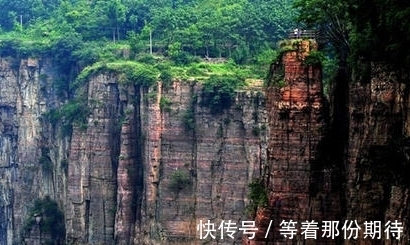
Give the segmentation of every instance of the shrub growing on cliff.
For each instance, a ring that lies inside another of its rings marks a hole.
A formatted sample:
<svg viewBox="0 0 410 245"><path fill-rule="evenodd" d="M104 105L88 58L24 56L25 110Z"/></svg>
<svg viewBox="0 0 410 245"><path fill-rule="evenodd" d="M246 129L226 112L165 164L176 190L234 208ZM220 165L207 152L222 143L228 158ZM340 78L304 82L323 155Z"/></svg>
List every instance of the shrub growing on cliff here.
<svg viewBox="0 0 410 245"><path fill-rule="evenodd" d="M30 231L37 226L41 231L43 239L43 244L64 244L65 232L64 215L57 203L48 196L44 198L34 200L33 206L30 209L26 218L24 227L23 228L23 237L30 235ZM37 224L36 217L41 217L41 221Z"/></svg>
<svg viewBox="0 0 410 245"><path fill-rule="evenodd" d="M104 62L97 62L91 66L87 67L80 73L75 82L73 88L74 89L82 84L88 80L92 76L100 73L109 72L114 72L119 74L119 82L127 84L135 84L144 86L148 87L154 84L159 74L158 70L154 66L137 62L131 61L117 61L108 63Z"/></svg>
<svg viewBox="0 0 410 245"><path fill-rule="evenodd" d="M191 180L188 172L182 170L176 169L178 170L173 171L170 176L170 182L169 187L172 192L178 193L182 190L186 188L190 185L192 181Z"/></svg>
<svg viewBox="0 0 410 245"><path fill-rule="evenodd" d="M250 200L249 206L247 208L248 212L253 213L255 213L258 207L264 207L268 204L268 200L267 191L265 187L262 182L258 179L254 179L248 186L250 188L249 192L249 196L248 196Z"/></svg>
<svg viewBox="0 0 410 245"><path fill-rule="evenodd" d="M172 81L173 77L171 72L171 68L169 65L161 64L156 66L157 68L161 73L159 77L162 82L162 85L164 89L168 89L172 84Z"/></svg>
<svg viewBox="0 0 410 245"><path fill-rule="evenodd" d="M172 108L171 109L172 102L169 98L165 97L161 97L160 100L160 107L161 111L167 112L171 112Z"/></svg>
<svg viewBox="0 0 410 245"><path fill-rule="evenodd" d="M226 76L212 76L207 80L203 83L202 98L202 106L205 106L209 108L211 113L214 114L220 113L224 110L229 108L234 100L236 95L236 90L241 87L245 85L244 79L240 78L236 76L224 75Z"/></svg>
<svg viewBox="0 0 410 245"><path fill-rule="evenodd" d="M313 66L315 66L322 65L322 64L326 58L325 57L323 53L319 51L314 51L314 50L310 52L309 55L306 56L304 61L303 62L304 65Z"/></svg>
<svg viewBox="0 0 410 245"><path fill-rule="evenodd" d="M73 124L80 126L86 125L86 121L88 116L90 112L90 108L89 108L85 99L81 96L71 100L59 108L53 109L44 114L44 118L50 123L55 126L59 121L61 124L61 132L63 136L67 136L71 134Z"/></svg>

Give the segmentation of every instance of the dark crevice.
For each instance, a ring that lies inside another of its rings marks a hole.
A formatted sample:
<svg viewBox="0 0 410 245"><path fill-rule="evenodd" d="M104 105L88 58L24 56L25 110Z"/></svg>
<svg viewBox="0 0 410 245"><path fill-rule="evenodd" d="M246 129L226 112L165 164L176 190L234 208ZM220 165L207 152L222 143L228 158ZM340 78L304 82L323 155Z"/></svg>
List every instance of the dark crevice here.
<svg viewBox="0 0 410 245"><path fill-rule="evenodd" d="M136 97L134 101L134 127L133 134L138 136L135 139L135 164L134 162L135 170L135 177L131 179L135 182L133 193L134 193L133 200L134 200L132 210L134 210L134 219L140 226L142 221L142 204L144 188L144 176L143 170L144 138L144 134L142 130L142 126L141 103L141 90L145 88L138 85L135 85L135 91Z"/></svg>

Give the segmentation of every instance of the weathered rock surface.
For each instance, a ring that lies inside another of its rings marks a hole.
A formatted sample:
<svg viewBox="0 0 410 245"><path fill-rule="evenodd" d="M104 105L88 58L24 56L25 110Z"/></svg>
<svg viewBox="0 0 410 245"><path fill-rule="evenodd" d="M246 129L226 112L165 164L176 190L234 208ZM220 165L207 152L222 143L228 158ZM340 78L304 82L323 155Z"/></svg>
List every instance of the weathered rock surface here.
<svg viewBox="0 0 410 245"><path fill-rule="evenodd" d="M104 73L95 76L81 88L83 106L90 108L86 120L74 123L73 131L62 129L59 122L52 122L44 114L67 102L57 95L52 83L54 74L52 64L44 60L22 60L20 64L6 59L1 59L0 84L0 245L10 245L24 240L30 243L38 243L41 236L38 226L27 227L28 221L33 219L30 207L36 199L48 196L57 201L65 216L66 242L72 244L187 244L203 243L198 239L197 225L201 219L217 222L227 218L237 222L245 218L244 210L247 203L248 184L252 178L260 177L260 167L265 164L267 141L265 98L260 86L254 86L237 93L236 100L231 108L218 115L211 115L208 108L200 106L201 85L194 82L175 81L170 88L162 88L161 82L149 89L135 85L120 84L116 74ZM172 187L176 171L185 174L189 180L187 185L176 189ZM238 233L235 240L220 240L218 244L235 244L242 239ZM167 108L160 105L164 99L168 101ZM191 126L184 124L188 114Z"/></svg>
<svg viewBox="0 0 410 245"><path fill-rule="evenodd" d="M389 67L385 64L371 63L371 80L367 83L352 83L350 87L349 102L349 141L346 171L347 191L346 195L347 211L346 215L347 219L355 219L360 223L367 221L381 221L382 227L382 238L372 244L389 244L392 240L398 244L407 244L410 236L408 219L410 214L409 203L409 194L410 187L408 179L410 158L409 125L408 111L409 109L408 74L396 72L393 67ZM391 223L396 220L403 223L404 230L399 240L391 236L388 240L385 231L385 225L390 219ZM370 244L368 241L360 240L357 244ZM364 229L361 233L362 237Z"/></svg>
<svg viewBox="0 0 410 245"><path fill-rule="evenodd" d="M268 160L265 170L264 182L268 193L268 205L264 208L259 208L255 218L258 225L259 231L254 240L245 239L244 244L285 244L304 240L300 232L291 240L284 237L279 231L281 221L298 221L297 227L300 227L302 221L311 220L319 221L328 219L333 221L338 210L336 200L331 190L331 169L321 168L323 159L318 155L320 145L324 139L327 127L325 102L322 91L321 70L319 65L305 65L303 61L310 51L317 48L313 40L302 40L297 49L285 52L280 61L272 66L273 79L283 79L283 84L272 85L267 91L267 104L270 132L268 142ZM320 243L320 237L314 243ZM269 223L271 225L268 232Z"/></svg>
<svg viewBox="0 0 410 245"><path fill-rule="evenodd" d="M24 240L24 235L20 230L25 223L29 204L38 197L47 195L57 200L62 206L65 193L66 176L61 166L62 152L67 152L67 140L56 136L42 119L42 115L47 109L58 103L53 93L51 83L48 77L53 74L52 66L47 60L41 61L31 59L19 61L1 58L0 65L0 158L0 244L12 244L16 241ZM42 152L55 163L51 166L47 165L40 161ZM53 152L47 153L49 148L53 148Z"/></svg>
<svg viewBox="0 0 410 245"><path fill-rule="evenodd" d="M348 101L346 112L333 111L331 121L322 95L320 67L306 65L302 62L307 50L306 44L293 51L285 52L280 62L272 65L272 78L277 79L283 71L283 87L270 87L267 91L267 108L271 135L268 140L268 158L264 181L269 197L268 207L259 207L255 217L259 230L255 239L251 240L244 237L243 244L292 244L299 242L306 244L388 244L392 242L399 244L407 244L409 235L408 223L409 211L409 184L408 177L410 149L408 123L409 94L408 89L408 73L395 71L394 67L389 67L385 64L371 64L371 80L367 82L350 82L347 77L342 81L350 84L337 90L339 98L345 96L341 101ZM307 221L318 221L319 228L316 239L307 239L302 235L301 222ZM284 221L297 221L297 235L292 239L285 238L280 232L280 223ZM334 239L323 237L323 221L339 221L339 235ZM360 227L357 240L345 238L343 227L345 221L356 221ZM381 221L380 239L364 238L368 232L364 224L367 221ZM387 222L401 221L404 228L399 240L390 233L388 239L385 231ZM341 135L344 130L336 127L346 127L346 135ZM264 238L270 224L269 235ZM332 108L342 108L333 104Z"/></svg>
<svg viewBox="0 0 410 245"><path fill-rule="evenodd" d="M0 58L0 245L35 244L50 237L35 220L31 207L35 200L48 196L57 202L64 215L66 244L292 244L297 242L311 244L389 244L384 231L382 239L364 239L363 221L399 221L404 223L403 235L395 244L407 244L409 237L409 184L408 177L410 149L409 137L410 127L408 73L396 71L383 64L372 64L369 82L350 82L345 91L348 110L330 115L322 91L320 66L304 64L303 60L316 45L304 40L298 49L284 53L281 61L271 67L281 80L276 87L269 87L264 95L263 87L254 85L236 93L235 103L221 114L211 114L208 108L201 105L201 84L193 81L174 81L170 87L163 87L160 82L150 88L121 83L117 73L97 73L79 89L77 97L80 104L89 109L84 119L75 121L72 131L63 126L64 119L57 121L46 114L70 102L60 96L54 82L57 75L52 63L46 59L17 60L10 58ZM345 220L356 220L361 226L360 239L352 240L323 238L320 231L316 240L305 240L300 232L292 241L280 235L279 226L281 220L301 221L340 221L339 231ZM231 220L239 226L242 220L255 220L258 229L255 239L248 239L238 231L233 239L220 239L220 231L215 231L216 239L199 240L198 223L209 220L218 227L221 221ZM258 208L253 216L248 215L248 184L255 179L261 180L267 195L267 206ZM335 126L346 121L346 141L338 142ZM270 224L270 231L265 239Z"/></svg>

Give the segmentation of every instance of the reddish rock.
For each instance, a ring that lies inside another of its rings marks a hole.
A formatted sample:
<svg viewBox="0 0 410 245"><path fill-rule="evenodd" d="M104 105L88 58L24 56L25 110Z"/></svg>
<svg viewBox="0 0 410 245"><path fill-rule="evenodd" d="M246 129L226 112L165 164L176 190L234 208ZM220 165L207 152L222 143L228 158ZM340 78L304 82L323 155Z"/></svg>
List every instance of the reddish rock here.
<svg viewBox="0 0 410 245"><path fill-rule="evenodd" d="M273 73L284 70L283 78L284 82L283 87L271 87L267 89L267 106L270 131L268 147L268 159L264 181L267 188L269 203L267 208L259 208L255 218L259 231L254 240L244 239L243 244L290 244L298 240L304 240L298 229L298 236L292 240L286 239L279 231L281 220L287 221L291 220L299 222L297 226L307 220L333 220L338 211L336 195L331 192L331 183L330 178L324 179L327 169L316 169L319 164L318 154L320 142L324 139L326 126L324 104L324 99L322 94L321 71L319 66L304 65L303 60L316 45L311 41L304 40L297 50L285 52L277 68ZM319 237L314 244L330 244ZM271 222L271 228L267 236L266 232ZM323 180L318 182L314 177L319 177ZM277 73L273 77L278 77L281 73ZM325 199L327 203L325 208L323 203ZM307 245L311 242L306 239Z"/></svg>

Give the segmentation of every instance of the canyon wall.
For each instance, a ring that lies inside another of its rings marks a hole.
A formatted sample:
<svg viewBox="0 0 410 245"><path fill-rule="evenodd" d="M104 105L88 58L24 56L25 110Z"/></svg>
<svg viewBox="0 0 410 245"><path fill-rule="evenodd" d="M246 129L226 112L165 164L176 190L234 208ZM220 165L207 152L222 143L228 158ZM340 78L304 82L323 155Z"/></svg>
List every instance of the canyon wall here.
<svg viewBox="0 0 410 245"><path fill-rule="evenodd" d="M116 72L98 72L83 83L69 101L55 84L59 75L49 59L0 58L0 245L29 244L51 241L69 244L288 244L407 244L409 237L409 183L408 179L410 151L409 134L409 104L408 73L380 63L369 63L369 78L358 81L350 77L340 76L328 103L322 92L321 66L314 60L306 58L317 47L313 39L295 42L271 67L269 85L265 88L257 80L237 91L232 105L220 113L212 113L203 102L201 82L174 80L170 85L159 82L148 88L136 82L124 82ZM382 230L380 239L365 238L364 221L380 221L382 225L395 220L403 223L403 232L398 239ZM230 220L240 226L241 221L255 220L258 230L253 240L237 231L233 238L220 238L219 223ZM320 229L316 239L305 239L300 229L301 221L317 221ZM361 227L357 239L344 239L342 227L346 220L356 220ZM215 223L215 238L199 239L198 225L201 221ZM322 236L322 221L338 221L339 236L332 238ZM291 240L280 233L281 221L297 221L298 232ZM49 225L52 218L60 219L62 234L55 235ZM55 204L62 217L47 212Z"/></svg>
<svg viewBox="0 0 410 245"><path fill-rule="evenodd" d="M232 107L218 114L211 114L208 108L201 103L202 84L194 81L176 81L164 88L160 82L149 88L131 83L122 83L115 73L103 72L92 77L78 89L75 102L65 100L52 83L58 77L48 59L31 59L19 61L4 57L1 61L0 114L1 135L0 152L0 245L20 244L38 244L54 238L46 226L49 219L42 210L33 210L35 200L54 200L64 215L65 239L66 244L200 244L204 242L223 244L238 244L241 239L240 233L235 234L235 239L199 240L197 226L200 220L216 222L226 219L238 222L246 218L245 210L248 203L248 184L255 178L261 177L261 166L265 165L268 132L264 93L261 84L255 83L237 92ZM65 121L70 120L61 113L69 114L74 117L72 129Z"/></svg>
<svg viewBox="0 0 410 245"><path fill-rule="evenodd" d="M368 74L360 74L357 78L368 77L362 81L344 75L342 68L339 72L329 106L322 93L321 66L306 62L308 53L314 51L316 46L314 40L296 40L291 50L287 51L271 66L270 85L267 89L267 105L270 133L268 141L268 158L263 180L268 196L268 203L259 207L255 215L259 231L255 239L244 237L243 244L292 244L296 243L313 244L407 244L409 236L408 173L410 156L408 134L408 105L409 101L408 84L409 77L407 71L399 71L387 65L373 62L368 64ZM306 221L316 221L318 226L315 239L307 238L301 223ZM337 221L335 228L340 232L333 238L329 232L324 233L324 221ZM389 222L401 222L404 231L398 236L387 230ZM296 232L292 238L282 230L286 224L281 222L295 221ZM379 233L372 234L364 225L366 221L379 221ZM349 237L350 230L345 229L350 225L356 227L354 221L358 224L357 238Z"/></svg>
<svg viewBox="0 0 410 245"><path fill-rule="evenodd" d="M313 242L317 244L328 244L319 236L313 240L305 240L300 230L301 222L307 221L336 220L340 212L338 196L331 184L332 167L325 163L325 156L321 154L321 147L325 144L328 126L328 108L323 93L321 68L319 63L306 64L307 56L318 48L315 40L297 40L292 43L292 49L284 52L271 66L270 85L267 89L267 105L270 133L268 141L268 159L264 175L264 183L268 197L268 203L256 212L255 219L258 225L259 231L255 239L245 239L244 244L292 244L296 242ZM296 227L299 231L290 239L285 237L280 231L282 221L297 221Z"/></svg>
<svg viewBox="0 0 410 245"><path fill-rule="evenodd" d="M347 148L346 171L346 219L355 219L361 224L366 221L380 221L382 230L381 238L373 241L361 240L354 244L408 244L410 235L409 226L409 193L410 187L408 177L410 164L409 119L409 96L408 85L409 77L406 71L402 72L386 64L375 62L370 64L370 81L355 82L350 84L349 93L349 144ZM397 221L403 222L403 232L399 239L383 231L388 227L384 224ZM360 231L362 238L364 230Z"/></svg>

